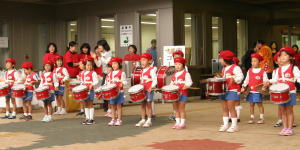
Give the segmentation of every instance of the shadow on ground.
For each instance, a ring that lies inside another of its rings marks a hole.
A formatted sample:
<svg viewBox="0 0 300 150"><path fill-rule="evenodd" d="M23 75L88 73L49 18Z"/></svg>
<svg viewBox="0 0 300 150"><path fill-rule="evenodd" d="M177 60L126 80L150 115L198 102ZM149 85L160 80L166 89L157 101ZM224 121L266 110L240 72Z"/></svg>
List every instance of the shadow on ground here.
<svg viewBox="0 0 300 150"><path fill-rule="evenodd" d="M61 146L80 143L95 143L101 141L109 141L114 140L121 137L130 136L134 136L141 133L145 132L163 125L168 123L166 117L157 117L155 121L153 121L153 126L150 128L138 128L134 126L138 121L139 116L124 116L123 126L117 127L111 127L106 124L111 120L108 118L100 117L96 117L96 124L92 125L84 125L80 124L81 119L77 118L73 118L57 120L49 123L46 123L39 121L21 122L4 124L0 125L0 132L28 132L33 134L37 134L43 136L44 138L36 142L35 144L28 146L16 148L9 148L12 149L20 149L24 150L27 149L42 148L56 146Z"/></svg>

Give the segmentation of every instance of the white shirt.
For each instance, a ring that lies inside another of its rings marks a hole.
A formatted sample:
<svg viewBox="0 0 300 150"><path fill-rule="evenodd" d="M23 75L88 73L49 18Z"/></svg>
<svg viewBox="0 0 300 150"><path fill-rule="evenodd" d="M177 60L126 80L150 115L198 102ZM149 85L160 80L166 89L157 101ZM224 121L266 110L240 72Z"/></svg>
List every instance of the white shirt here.
<svg viewBox="0 0 300 150"><path fill-rule="evenodd" d="M56 75L55 74L54 72L53 77L53 84L55 88L58 88L59 87L59 83ZM41 82L39 86L39 87L44 86L48 85L47 84L46 80L45 82L44 80L41 76ZM46 78L53 72L43 72L45 78Z"/></svg>
<svg viewBox="0 0 300 150"><path fill-rule="evenodd" d="M112 79L109 79L113 82L120 82L121 81L123 85L126 85L127 83L126 79L126 75L125 72L122 72L121 77L121 79L115 78L114 77L115 75L119 73L119 71L120 71L122 70L116 70L118 71L113 71L112 74ZM106 78L105 83L106 84L108 84L108 78Z"/></svg>
<svg viewBox="0 0 300 150"><path fill-rule="evenodd" d="M240 84L244 78L243 72L242 71L240 67L238 66L236 66L235 68L234 66L233 73L235 75L231 76L227 76L226 74L223 76L225 79L233 77L233 78L235 82L235 83ZM224 72L227 72L232 65L228 66L226 66L224 70Z"/></svg>
<svg viewBox="0 0 300 150"><path fill-rule="evenodd" d="M193 83L192 78L191 80L191 75L187 72L185 76L185 85L186 87L190 87ZM183 74L184 70L178 72L176 72L175 75L176 81L178 77ZM175 84L172 80L171 83L171 84Z"/></svg>
<svg viewBox="0 0 300 150"><path fill-rule="evenodd" d="M67 69L63 67L58 67L58 68L57 67L54 71L55 75L59 78L60 77L58 73L58 70L60 70L62 68L62 71L64 75L64 77L62 81L64 82L68 80L69 79L69 75Z"/></svg>
<svg viewBox="0 0 300 150"><path fill-rule="evenodd" d="M249 69L246 76L246 77L242 86L245 87L249 84L249 78L250 80L249 73ZM255 73L259 73L261 70L261 68L252 68L252 72ZM268 77L266 72L264 72L263 77L263 82L264 82L268 81ZM249 91L252 93L258 93L260 92Z"/></svg>
<svg viewBox="0 0 300 150"><path fill-rule="evenodd" d="M94 87L98 85L99 83L98 76L96 72L93 72L92 75L92 86L94 86ZM82 81L82 83L86 83L87 82L86 79L87 74L91 73L89 72L91 71L85 71L84 74L84 81Z"/></svg>
<svg viewBox="0 0 300 150"><path fill-rule="evenodd" d="M111 59L112 55L112 52L110 51L105 51L101 53L101 56L103 57L100 58L102 66L103 73L108 74L109 72L107 70L107 65Z"/></svg>
<svg viewBox="0 0 300 150"><path fill-rule="evenodd" d="M152 82L151 87L154 88L156 87L157 83L157 76L156 71L157 73L157 68L156 67L152 67L154 68L150 71L151 79L150 79ZM149 71L147 70L151 67L150 66L148 67L143 69L143 73L141 74L143 74L147 71ZM143 79L140 80L143 81Z"/></svg>
<svg viewBox="0 0 300 150"><path fill-rule="evenodd" d="M296 66L293 67L294 80L293 78L291 82L296 82L300 83L300 71L298 67ZM272 80L271 78L270 83L272 83L273 84L278 82L279 78L279 69L279 68L275 70L277 71L273 71L274 75L272 75ZM284 78L284 72L289 68L291 64L287 64L289 65L281 66L281 71L282 75L281 75L283 80L288 80ZM290 91L290 93L296 93L296 90L292 90L294 91Z"/></svg>

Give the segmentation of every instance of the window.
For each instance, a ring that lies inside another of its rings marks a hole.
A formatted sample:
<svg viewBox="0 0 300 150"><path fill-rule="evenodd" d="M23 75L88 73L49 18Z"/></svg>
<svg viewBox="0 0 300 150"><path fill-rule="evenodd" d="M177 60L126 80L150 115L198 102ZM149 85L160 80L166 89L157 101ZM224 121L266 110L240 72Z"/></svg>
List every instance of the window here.
<svg viewBox="0 0 300 150"><path fill-rule="evenodd" d="M0 48L0 52L1 54L0 59L3 60L4 60L9 57L9 42L8 44L9 40L8 25L6 21L7 20L0 20L0 37L4 38L1 40L7 41L4 43L7 43L7 45L1 45ZM1 61L1 67L4 67L5 65L5 61Z"/></svg>
<svg viewBox="0 0 300 150"><path fill-rule="evenodd" d="M67 42L73 41L77 42L78 40L78 34L77 30L78 32L77 25L77 21L68 21L67 34L67 40L68 40Z"/></svg>
<svg viewBox="0 0 300 150"><path fill-rule="evenodd" d="M213 16L212 19L212 47L213 55L213 59L218 59L218 54L221 49L222 51L223 46L222 37L223 39L222 34L222 19L219 17L217 17Z"/></svg>
<svg viewBox="0 0 300 150"><path fill-rule="evenodd" d="M140 15L140 24L141 30L140 28L141 34L141 52L144 53L151 47L151 40L156 39L157 25L157 19L156 12L151 12L149 13L144 13Z"/></svg>
<svg viewBox="0 0 300 150"><path fill-rule="evenodd" d="M112 16L111 18L101 18L100 21L100 39L102 40L106 40L108 43L111 49L112 55L115 56L115 20Z"/></svg>
<svg viewBox="0 0 300 150"><path fill-rule="evenodd" d="M244 55L248 48L247 29L247 21L243 19L237 19L236 23L237 25L237 56L241 59L243 55Z"/></svg>

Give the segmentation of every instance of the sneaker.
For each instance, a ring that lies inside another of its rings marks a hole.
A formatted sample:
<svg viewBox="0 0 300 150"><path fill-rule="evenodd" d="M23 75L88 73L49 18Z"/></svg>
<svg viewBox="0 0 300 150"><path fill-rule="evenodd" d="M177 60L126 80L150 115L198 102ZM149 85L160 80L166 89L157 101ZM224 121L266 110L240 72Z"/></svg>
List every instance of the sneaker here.
<svg viewBox="0 0 300 150"><path fill-rule="evenodd" d="M231 127L226 130L228 133L233 133L238 131L238 127Z"/></svg>
<svg viewBox="0 0 300 150"><path fill-rule="evenodd" d="M16 119L16 116L15 115L11 115L11 117L10 115L8 119Z"/></svg>
<svg viewBox="0 0 300 150"><path fill-rule="evenodd" d="M293 129L288 129L290 128L287 129L285 134L287 135L285 136L290 136L294 134Z"/></svg>
<svg viewBox="0 0 300 150"><path fill-rule="evenodd" d="M45 122L49 122L53 121L52 117L48 116Z"/></svg>
<svg viewBox="0 0 300 150"><path fill-rule="evenodd" d="M88 120L86 124L89 125L95 124L95 121L93 120Z"/></svg>
<svg viewBox="0 0 300 150"><path fill-rule="evenodd" d="M254 118L251 118L248 122L248 124L254 124Z"/></svg>
<svg viewBox="0 0 300 150"><path fill-rule="evenodd" d="M169 115L168 120L173 121L175 121L176 117L174 116L170 116Z"/></svg>
<svg viewBox="0 0 300 150"><path fill-rule="evenodd" d="M263 124L264 123L264 119L259 119L257 122L257 124Z"/></svg>
<svg viewBox="0 0 300 150"><path fill-rule="evenodd" d="M274 127L279 127L283 125L281 124L283 124L281 120L278 120L274 125Z"/></svg>
<svg viewBox="0 0 300 150"><path fill-rule="evenodd" d="M48 120L48 116L46 114L41 121L46 122Z"/></svg>
<svg viewBox="0 0 300 150"><path fill-rule="evenodd" d="M77 116L81 116L85 114L84 112L80 112L75 115Z"/></svg>
<svg viewBox="0 0 300 150"><path fill-rule="evenodd" d="M281 136L285 136L286 134L286 130L289 130L287 128L283 128L278 134Z"/></svg>
<svg viewBox="0 0 300 150"><path fill-rule="evenodd" d="M57 110L57 111L53 113L55 115L59 115L60 113L61 112Z"/></svg>
<svg viewBox="0 0 300 150"><path fill-rule="evenodd" d="M111 120L108 124L108 126L114 126L116 122L116 120Z"/></svg>
<svg viewBox="0 0 300 150"><path fill-rule="evenodd" d="M27 116L23 115L20 117L18 118L21 120L26 119Z"/></svg>
<svg viewBox="0 0 300 150"><path fill-rule="evenodd" d="M140 127L144 125L146 121L142 120L141 120L134 126L139 127Z"/></svg>
<svg viewBox="0 0 300 150"><path fill-rule="evenodd" d="M176 129L178 125L176 124L175 123L172 127L172 129Z"/></svg>
<svg viewBox="0 0 300 150"><path fill-rule="evenodd" d="M148 127L152 126L152 122L150 121L146 121L143 126L144 128L148 128Z"/></svg>
<svg viewBox="0 0 300 150"><path fill-rule="evenodd" d="M107 112L105 115L105 117L111 118L112 117L112 113L111 112Z"/></svg>
<svg viewBox="0 0 300 150"><path fill-rule="evenodd" d="M82 120L81 124L86 125L87 125L88 119L83 119L85 120Z"/></svg>
<svg viewBox="0 0 300 150"><path fill-rule="evenodd" d="M219 132L225 132L228 128L228 126L222 125L221 126L219 129Z"/></svg>
<svg viewBox="0 0 300 150"><path fill-rule="evenodd" d="M32 120L32 116L31 115L27 115L29 116L26 116L25 120L27 121Z"/></svg>
<svg viewBox="0 0 300 150"><path fill-rule="evenodd" d="M115 126L121 126L122 124L122 120L118 120L115 122Z"/></svg>
<svg viewBox="0 0 300 150"><path fill-rule="evenodd" d="M9 115L5 115L0 118L4 119L8 119L9 117Z"/></svg>
<svg viewBox="0 0 300 150"><path fill-rule="evenodd" d="M178 125L176 129L181 130L181 129L185 129L187 127L184 125Z"/></svg>
<svg viewBox="0 0 300 150"><path fill-rule="evenodd" d="M64 110L63 110L59 112L59 115L66 115L68 113Z"/></svg>

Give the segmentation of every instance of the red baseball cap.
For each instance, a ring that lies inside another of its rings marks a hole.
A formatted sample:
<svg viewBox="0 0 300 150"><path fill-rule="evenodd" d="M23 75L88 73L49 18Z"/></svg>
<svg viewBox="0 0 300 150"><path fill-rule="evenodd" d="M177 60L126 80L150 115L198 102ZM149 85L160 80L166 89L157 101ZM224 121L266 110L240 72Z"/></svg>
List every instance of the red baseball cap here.
<svg viewBox="0 0 300 150"><path fill-rule="evenodd" d="M222 59L228 60L232 60L235 56L235 55L232 51L228 50L224 50L220 52L219 55Z"/></svg>
<svg viewBox="0 0 300 150"><path fill-rule="evenodd" d="M260 55L256 53L255 54L251 54L251 58L256 58L260 61L264 60L262 59L264 58Z"/></svg>
<svg viewBox="0 0 300 150"><path fill-rule="evenodd" d="M279 52L282 53L280 52L285 51L292 55L294 57L296 53L293 48L288 46L285 46L281 48Z"/></svg>
<svg viewBox="0 0 300 150"><path fill-rule="evenodd" d="M121 65L122 61L122 58L120 57L112 57L110 61L110 65L111 64L114 62L120 63Z"/></svg>
<svg viewBox="0 0 300 150"><path fill-rule="evenodd" d="M6 63L9 62L15 65L16 63L15 59L11 58L7 58L6 61Z"/></svg>
<svg viewBox="0 0 300 150"><path fill-rule="evenodd" d="M143 53L140 57L140 58L144 58L150 60L152 60L152 55L149 53Z"/></svg>
<svg viewBox="0 0 300 150"><path fill-rule="evenodd" d="M180 63L185 65L186 64L186 60L182 57L177 57L175 58L174 59L175 64L176 63Z"/></svg>
<svg viewBox="0 0 300 150"><path fill-rule="evenodd" d="M240 62L239 58L235 57L233 59L234 63L238 64Z"/></svg>
<svg viewBox="0 0 300 150"><path fill-rule="evenodd" d="M179 56L184 57L184 53L180 50L175 51L173 53L173 58L174 56L175 55L181 55Z"/></svg>
<svg viewBox="0 0 300 150"><path fill-rule="evenodd" d="M276 62L277 61L280 54L280 52L278 52L274 55L273 60Z"/></svg>
<svg viewBox="0 0 300 150"><path fill-rule="evenodd" d="M59 55L55 57L55 61L57 61L59 59L63 60L63 56L61 55Z"/></svg>
<svg viewBox="0 0 300 150"><path fill-rule="evenodd" d="M26 69L33 68L33 64L30 62L25 62L22 64L22 68Z"/></svg>

